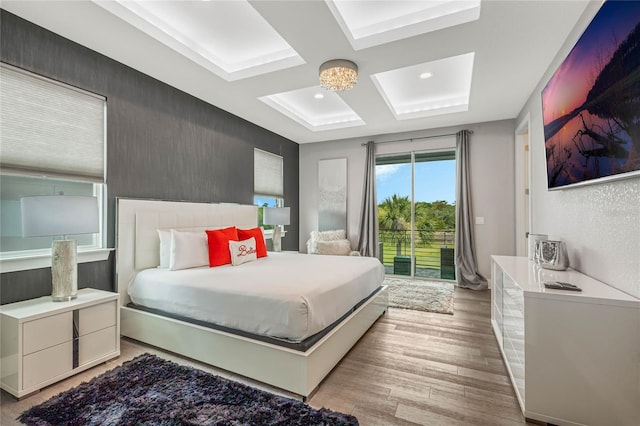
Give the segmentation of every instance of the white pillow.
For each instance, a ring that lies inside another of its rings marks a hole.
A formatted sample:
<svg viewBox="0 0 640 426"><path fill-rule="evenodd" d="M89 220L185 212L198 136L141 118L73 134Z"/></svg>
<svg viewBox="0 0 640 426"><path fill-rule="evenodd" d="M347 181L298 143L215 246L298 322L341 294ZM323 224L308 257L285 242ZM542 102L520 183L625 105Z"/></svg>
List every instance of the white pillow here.
<svg viewBox="0 0 640 426"><path fill-rule="evenodd" d="M318 254L325 255L348 255L352 252L349 240L345 239L344 240L330 241L317 241L317 246Z"/></svg>
<svg viewBox="0 0 640 426"><path fill-rule="evenodd" d="M232 265L237 266L247 262L257 260L257 256L256 241L254 237L249 238L249 239L241 241L229 241L229 246L231 257Z"/></svg>
<svg viewBox="0 0 640 426"><path fill-rule="evenodd" d="M333 241L346 239L346 231L343 229L337 229L339 230L319 231L311 231L309 240L307 243L307 252L311 254L317 254L318 252L317 241Z"/></svg>
<svg viewBox="0 0 640 426"><path fill-rule="evenodd" d="M204 232L191 232L179 231L171 229L171 244L169 270L178 270L209 265L208 246L207 234Z"/></svg>
<svg viewBox="0 0 640 426"><path fill-rule="evenodd" d="M160 253L160 261L159 268L168 269L170 264L171 246L171 232L168 230L163 230L157 229L160 241L159 249Z"/></svg>
<svg viewBox="0 0 640 426"><path fill-rule="evenodd" d="M333 241L346 239L346 233L344 229L339 229L337 230L321 231L317 232L316 237L316 241Z"/></svg>

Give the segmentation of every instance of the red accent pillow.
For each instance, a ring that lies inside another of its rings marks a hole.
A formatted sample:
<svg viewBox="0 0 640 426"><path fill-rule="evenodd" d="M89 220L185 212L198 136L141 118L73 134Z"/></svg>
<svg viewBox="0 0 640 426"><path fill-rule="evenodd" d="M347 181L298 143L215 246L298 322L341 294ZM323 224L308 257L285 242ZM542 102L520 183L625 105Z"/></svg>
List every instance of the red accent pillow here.
<svg viewBox="0 0 640 426"><path fill-rule="evenodd" d="M267 250L265 241L263 233L261 228L258 227L245 230L241 229L237 229L238 237L240 241L246 240L254 236L256 243L256 249L258 258L267 256Z"/></svg>
<svg viewBox="0 0 640 426"><path fill-rule="evenodd" d="M208 240L209 254L209 261L210 267L225 265L231 263L231 257L229 249L229 240L238 241L238 233L236 227L227 228L216 230L206 230Z"/></svg>

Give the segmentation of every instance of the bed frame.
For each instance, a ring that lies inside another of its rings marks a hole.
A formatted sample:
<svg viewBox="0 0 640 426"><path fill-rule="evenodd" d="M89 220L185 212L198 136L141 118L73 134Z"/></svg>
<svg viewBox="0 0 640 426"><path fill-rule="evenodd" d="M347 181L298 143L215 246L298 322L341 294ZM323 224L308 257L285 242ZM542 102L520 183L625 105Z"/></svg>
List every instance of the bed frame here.
<svg viewBox="0 0 640 426"><path fill-rule="evenodd" d="M311 394L324 378L378 318L388 309L388 294L386 286L365 302L309 349L303 352L143 311L126 306L130 301L127 291L129 284L139 270L156 266L159 262L159 240L156 229L202 230L234 226L249 228L257 226L257 207L248 205L177 202L119 198L117 202L116 255L116 273L117 289L120 295L121 327L122 335L256 380L301 396L304 401Z"/></svg>

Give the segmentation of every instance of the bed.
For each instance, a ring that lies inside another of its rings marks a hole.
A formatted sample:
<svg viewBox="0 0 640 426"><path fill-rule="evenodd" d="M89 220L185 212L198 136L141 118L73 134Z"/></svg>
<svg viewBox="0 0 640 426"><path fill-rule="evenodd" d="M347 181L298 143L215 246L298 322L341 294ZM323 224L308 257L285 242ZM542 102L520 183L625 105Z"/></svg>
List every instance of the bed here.
<svg viewBox="0 0 640 426"><path fill-rule="evenodd" d="M257 207L245 205L157 201L119 198L117 202L116 259L116 276L121 305L121 335L165 349L265 383L298 395L305 399L357 341L387 308L388 296L378 260L369 258L308 255L289 252L271 253L265 258L236 267L230 265L213 268L206 267L172 271L158 270L159 248L158 229L177 229L187 231L201 231L232 226L251 228L257 225ZM205 287L209 292L213 286L217 292L207 311L199 304ZM222 307L252 315L228 316Z"/></svg>

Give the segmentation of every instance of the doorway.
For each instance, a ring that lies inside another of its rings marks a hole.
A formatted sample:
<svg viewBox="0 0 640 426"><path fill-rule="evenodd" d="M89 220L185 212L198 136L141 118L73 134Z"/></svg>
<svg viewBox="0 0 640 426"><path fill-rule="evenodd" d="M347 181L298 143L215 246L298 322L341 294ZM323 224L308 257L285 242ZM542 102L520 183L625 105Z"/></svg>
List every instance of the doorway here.
<svg viewBox="0 0 640 426"><path fill-rule="evenodd" d="M421 151L378 156L376 160L376 182L379 228L379 254L387 274L440 279L455 280L454 259L455 229L455 151Z"/></svg>
<svg viewBox="0 0 640 426"><path fill-rule="evenodd" d="M515 134L515 202L516 222L515 245L517 256L527 256L527 246L528 235L531 229L531 212L530 189L530 182L531 178L529 141L530 131L530 119L528 114L523 121L517 126Z"/></svg>

